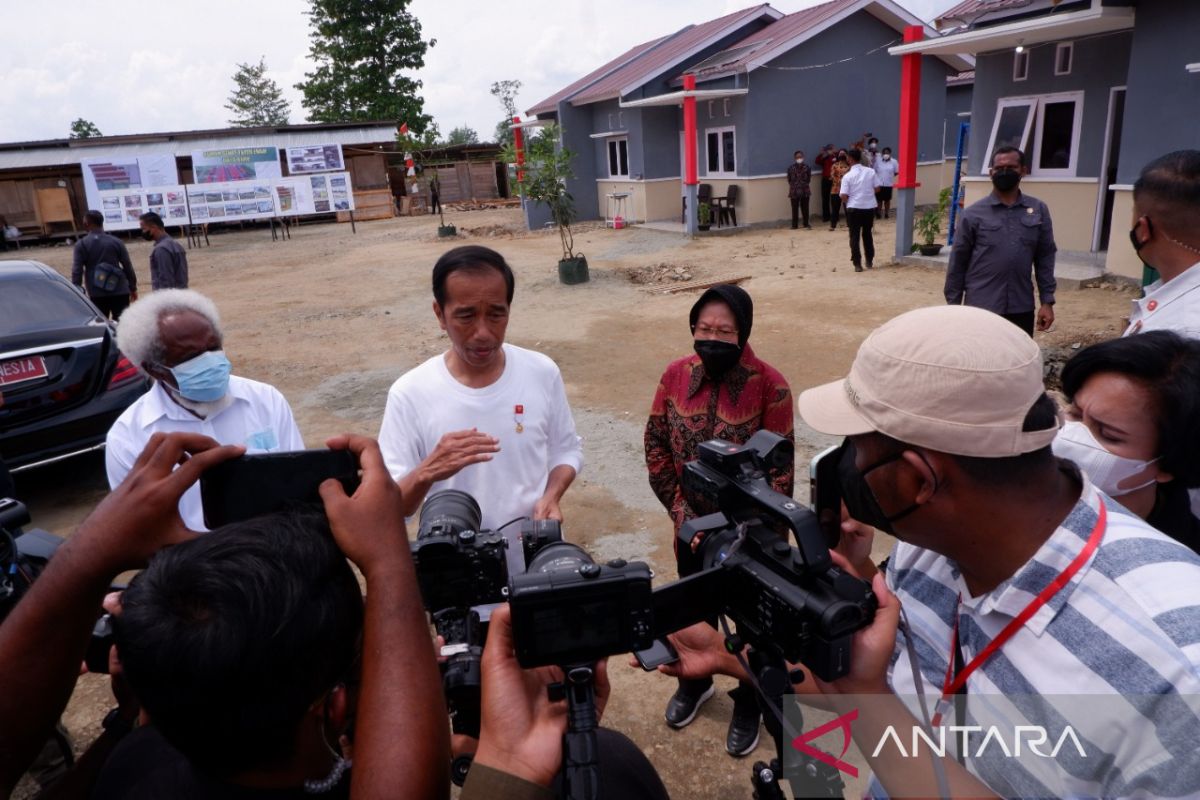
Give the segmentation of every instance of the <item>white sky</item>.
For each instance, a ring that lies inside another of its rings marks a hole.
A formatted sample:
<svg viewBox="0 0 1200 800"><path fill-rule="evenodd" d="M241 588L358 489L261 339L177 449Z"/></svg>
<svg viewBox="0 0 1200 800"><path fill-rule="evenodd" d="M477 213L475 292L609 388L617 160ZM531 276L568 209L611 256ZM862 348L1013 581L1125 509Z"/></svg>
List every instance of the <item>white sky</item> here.
<svg viewBox="0 0 1200 800"><path fill-rule="evenodd" d="M270 77L280 85L291 105L291 123L306 121L298 91L291 87L309 70L307 1L301 0L175 0L161 4L125 0L59 0L55 2L4 3L4 43L0 50L0 68L4 97L0 113L0 142L66 138L72 119L89 118L107 135L224 127L230 114L225 108L236 64L266 58ZM425 111L433 116L444 135L457 125L469 125L488 141L503 111L488 90L494 80L516 78L524 83L517 102L523 110L635 44L753 4L753 0L495 0L414 0L410 9L421 22L425 39L437 39L417 77L424 81ZM949 8L956 0L899 0L900 4L925 20ZM815 5L821 0L773 0L773 6L785 14Z"/></svg>

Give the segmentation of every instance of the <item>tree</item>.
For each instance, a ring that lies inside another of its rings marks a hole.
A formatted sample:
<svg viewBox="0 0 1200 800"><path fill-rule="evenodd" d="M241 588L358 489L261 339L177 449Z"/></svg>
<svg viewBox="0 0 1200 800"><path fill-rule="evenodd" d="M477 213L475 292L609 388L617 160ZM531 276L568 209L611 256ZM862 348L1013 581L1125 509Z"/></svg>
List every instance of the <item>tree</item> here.
<svg viewBox="0 0 1200 800"><path fill-rule="evenodd" d="M516 96L522 85L520 80L506 80L493 83L489 92L504 106L506 117L497 124L494 134L497 142L503 145L509 145L513 142L512 125L512 119L517 113Z"/></svg>
<svg viewBox="0 0 1200 800"><path fill-rule="evenodd" d="M477 132L468 126L462 125L451 130L446 140L446 145L452 145L473 144L479 141Z"/></svg>
<svg viewBox="0 0 1200 800"><path fill-rule="evenodd" d="M254 127L284 125L288 124L289 106L279 86L266 75L265 57L261 57L257 65L242 63L237 64L237 70L233 76L235 87L224 107L233 113L234 117L228 121L234 127Z"/></svg>
<svg viewBox="0 0 1200 800"><path fill-rule="evenodd" d="M97 126L92 122L81 117L73 121L70 126L70 131L69 138L74 139L84 139L98 137L103 135Z"/></svg>
<svg viewBox="0 0 1200 800"><path fill-rule="evenodd" d="M517 193L526 200L547 206L559 234L563 261L575 258L572 224L578 219L573 197L567 189L567 182L575 177L571 166L576 153L561 145L561 129L557 124L545 125L535 136L527 140L527 157L519 173L522 177L517 181ZM506 164L517 162L515 144L505 148L502 156Z"/></svg>
<svg viewBox="0 0 1200 800"><path fill-rule="evenodd" d="M305 74L306 81L295 86L303 92L302 104L307 109L310 122L389 120L406 123L413 132L421 133L433 119L423 112L423 99L417 94L423 82L401 75L402 71L423 68L425 52L437 42L422 40L420 22L406 9L412 0L312 0L310 19L310 56L317 65L316 71Z"/></svg>

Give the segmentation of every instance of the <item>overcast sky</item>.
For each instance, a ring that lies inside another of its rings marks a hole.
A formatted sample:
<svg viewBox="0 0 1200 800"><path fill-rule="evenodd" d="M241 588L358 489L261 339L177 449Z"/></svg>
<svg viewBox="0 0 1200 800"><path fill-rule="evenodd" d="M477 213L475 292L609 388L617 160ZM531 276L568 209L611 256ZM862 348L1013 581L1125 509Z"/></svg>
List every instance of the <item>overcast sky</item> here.
<svg viewBox="0 0 1200 800"><path fill-rule="evenodd" d="M4 43L0 50L3 99L0 117L0 142L66 138L71 121L81 116L92 121L107 135L225 127L230 113L225 109L236 64L265 56L270 73L291 104L291 123L306 121L296 84L310 68L306 0L177 0L160 4L123 0L59 0L55 2L4 3ZM426 112L433 116L444 135L458 125L470 125L487 141L503 112L488 90L494 80L517 79L524 83L517 102L525 109L635 44L753 4L753 0L498 0L414 0L410 8L422 24L424 37L437 39L420 73ZM926 20L952 6L955 0L900 0L900 4ZM820 0L771 0L785 14L818 4Z"/></svg>

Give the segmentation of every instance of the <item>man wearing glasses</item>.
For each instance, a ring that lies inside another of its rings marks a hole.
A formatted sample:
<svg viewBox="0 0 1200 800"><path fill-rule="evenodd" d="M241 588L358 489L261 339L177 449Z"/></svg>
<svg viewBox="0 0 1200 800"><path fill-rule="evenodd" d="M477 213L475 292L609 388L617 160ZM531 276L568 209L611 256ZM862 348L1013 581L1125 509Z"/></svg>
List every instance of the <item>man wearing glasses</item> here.
<svg viewBox="0 0 1200 800"><path fill-rule="evenodd" d="M753 303L747 292L734 285L718 285L706 290L689 312L695 353L672 362L662 374L645 431L645 449L651 487L671 516L676 534L684 522L699 515L690 508L681 490L680 478L684 464L697 458L699 444L715 437L741 444L759 430L768 429L794 442L792 396L788 383L776 369L755 356L748 343L753 317ZM751 753L758 743L760 715L753 689L746 682L730 693L734 700L734 711L727 737L727 751L738 758ZM683 728L693 720L699 708L715 692L710 678L702 680L680 680L679 688L668 704L665 721L673 728ZM674 538L678 571L681 578L701 570L700 556ZM786 469L772 475L773 489L791 496L795 471L790 463Z"/></svg>

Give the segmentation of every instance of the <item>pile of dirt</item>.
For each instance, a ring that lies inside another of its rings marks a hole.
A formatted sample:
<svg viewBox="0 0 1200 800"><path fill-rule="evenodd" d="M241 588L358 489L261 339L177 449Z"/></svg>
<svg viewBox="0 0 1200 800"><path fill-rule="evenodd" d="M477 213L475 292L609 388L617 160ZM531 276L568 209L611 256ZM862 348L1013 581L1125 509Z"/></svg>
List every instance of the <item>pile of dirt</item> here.
<svg viewBox="0 0 1200 800"><path fill-rule="evenodd" d="M639 285L661 285L695 280L699 277L698 272L694 267L680 265L667 262L661 262L657 264L633 267L629 267L624 270L625 275L631 283Z"/></svg>
<svg viewBox="0 0 1200 800"><path fill-rule="evenodd" d="M517 207L520 205L520 200L515 198L510 199L497 199L482 201L473 200L469 201L448 202L443 204L446 210L464 211L471 211L490 210Z"/></svg>
<svg viewBox="0 0 1200 800"><path fill-rule="evenodd" d="M1043 358L1046 389L1054 391L1061 391L1062 387L1061 378L1062 369L1068 360L1081 350L1094 344L1112 339L1112 334L1105 332L1087 333L1076 336L1074 341L1069 344L1060 346L1043 346Z"/></svg>
<svg viewBox="0 0 1200 800"><path fill-rule="evenodd" d="M459 229L461 233L480 238L511 237L519 231L509 226L492 224L474 227L462 227Z"/></svg>

